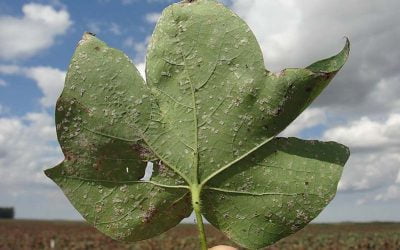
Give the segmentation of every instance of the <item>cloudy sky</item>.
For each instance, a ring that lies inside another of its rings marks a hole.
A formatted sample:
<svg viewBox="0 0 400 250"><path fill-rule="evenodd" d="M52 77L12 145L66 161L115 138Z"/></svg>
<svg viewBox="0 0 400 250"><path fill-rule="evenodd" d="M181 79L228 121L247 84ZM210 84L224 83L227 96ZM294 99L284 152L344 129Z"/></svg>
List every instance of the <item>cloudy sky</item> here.
<svg viewBox="0 0 400 250"><path fill-rule="evenodd" d="M255 34L262 47L267 69L277 71L290 67L304 67L319 59L332 55L344 46L344 36L348 36L353 44L349 61L323 94L284 132L284 136L297 136L309 139L334 140L347 145L351 148L352 154L343 175L336 198L315 221L323 222L383 220L388 221L400 221L400 137L400 28L400 2L396 0L303 0L228 0L223 1L246 20ZM121 49L133 59L143 72L147 42L162 9L174 1L162 0L114 0L69 1L53 0L27 1L0 1L0 206L15 206L18 218L81 219L80 215L75 211L55 184L45 177L42 171L54 165L63 159L56 137L53 114L55 102L62 88L66 69L77 42L85 31L91 31L111 46Z"/></svg>

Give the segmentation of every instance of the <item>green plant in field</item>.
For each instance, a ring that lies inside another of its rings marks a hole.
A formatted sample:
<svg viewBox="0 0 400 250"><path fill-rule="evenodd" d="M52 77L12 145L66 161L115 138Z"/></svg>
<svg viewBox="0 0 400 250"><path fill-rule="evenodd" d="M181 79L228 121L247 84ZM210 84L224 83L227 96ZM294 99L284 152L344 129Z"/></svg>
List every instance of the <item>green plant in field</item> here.
<svg viewBox="0 0 400 250"><path fill-rule="evenodd" d="M196 0L177 3L165 9L154 31L148 50L145 82L131 61L120 51L110 47L87 32L75 51L67 74L65 86L56 106L57 135L66 159L62 163L46 172L63 190L71 202L87 221L104 233L117 240L137 241L153 237L173 227L194 210L203 250L207 248L202 216L238 244L248 248L259 248L270 244L302 228L320 213L335 195L337 184L350 151L344 146L333 142L307 141L295 138L280 138L274 137L291 123L323 90L346 61L349 51L349 42L338 55L315 63L304 69L286 69L277 75L265 70L262 53L252 32L242 19L214 0ZM149 162L153 163L153 172L150 180L142 180Z"/></svg>

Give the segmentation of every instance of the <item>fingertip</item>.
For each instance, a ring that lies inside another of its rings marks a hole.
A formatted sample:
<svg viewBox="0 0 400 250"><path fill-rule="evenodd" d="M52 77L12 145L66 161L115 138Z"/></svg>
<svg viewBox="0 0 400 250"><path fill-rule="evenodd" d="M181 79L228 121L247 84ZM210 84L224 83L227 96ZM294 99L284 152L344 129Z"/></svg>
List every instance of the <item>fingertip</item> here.
<svg viewBox="0 0 400 250"><path fill-rule="evenodd" d="M236 250L238 249L230 246L220 245L221 246L216 246L209 249L210 250Z"/></svg>

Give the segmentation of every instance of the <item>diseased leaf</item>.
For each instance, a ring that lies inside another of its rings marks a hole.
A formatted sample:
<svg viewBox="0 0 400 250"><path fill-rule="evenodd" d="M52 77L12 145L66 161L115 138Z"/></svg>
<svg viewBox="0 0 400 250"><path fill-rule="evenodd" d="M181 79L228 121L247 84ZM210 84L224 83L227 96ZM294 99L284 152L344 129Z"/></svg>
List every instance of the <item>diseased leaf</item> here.
<svg viewBox="0 0 400 250"><path fill-rule="evenodd" d="M239 244L251 249L260 248L271 244L288 235L302 228L318 215L334 196L342 172L343 166L347 160L349 155L348 149L344 146L333 142L306 141L294 138L276 138L256 151L247 158L239 162L233 167L222 173L211 180L203 192L203 207L205 216L207 220Z"/></svg>
<svg viewBox="0 0 400 250"><path fill-rule="evenodd" d="M300 229L319 214L334 196L343 167L350 153L345 146L331 142L304 141L296 138L273 138L294 120L322 91L346 62L349 52L349 41L338 55L315 63L304 69L287 69L277 74L265 70L262 52L253 34L245 22L227 8L213 0L181 1L165 9L156 27L148 49L145 83L134 66L122 52L111 48L90 34L85 34L73 57L67 76L64 90L57 103L56 112L57 133L65 158L64 162L46 172L63 190L72 203L85 218L98 229L116 239L134 241L149 238L173 227L194 210L198 219L202 248L206 249L205 238L202 229L201 212L214 225L240 245L250 248L259 248L273 243L283 237ZM141 180L150 161L155 167L150 181Z"/></svg>
<svg viewBox="0 0 400 250"><path fill-rule="evenodd" d="M64 162L52 169L47 170L46 174L59 185L72 203L87 221L104 233L118 240L135 241L149 238L161 233L176 225L191 213L190 195L187 189L172 189L159 186L140 180L144 175L148 159L154 158L151 149L147 147L141 136L151 118L151 104L149 92L136 69L122 52L108 48L105 44L89 34L85 34L74 55L67 75L64 90L57 103L56 112L57 133L65 158ZM172 175L161 175L157 177L167 183ZM181 183L178 177L172 182L176 185Z"/></svg>
<svg viewBox="0 0 400 250"><path fill-rule="evenodd" d="M191 3L182 3L173 5L165 10L157 25L150 44L147 59L147 82L154 90L158 105L162 112L159 117L160 122L150 126L146 132L150 143L160 155L190 180L196 179L198 173L200 183L215 172L266 142L285 128L308 106L329 82L345 62L348 52L348 44L338 56L308 69L287 69L278 74L266 72L261 50L253 34L246 23L228 9L212 0L204 0ZM166 141L173 149L163 146Z"/></svg>

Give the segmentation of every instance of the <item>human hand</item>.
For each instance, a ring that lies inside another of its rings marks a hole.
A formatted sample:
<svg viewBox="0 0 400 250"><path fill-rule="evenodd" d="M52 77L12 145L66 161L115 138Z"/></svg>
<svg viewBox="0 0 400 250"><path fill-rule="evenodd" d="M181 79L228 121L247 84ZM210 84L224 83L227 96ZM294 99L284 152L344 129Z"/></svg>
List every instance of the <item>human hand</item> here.
<svg viewBox="0 0 400 250"><path fill-rule="evenodd" d="M216 246L209 249L210 250L238 250L235 248L230 246L220 245L221 246Z"/></svg>

